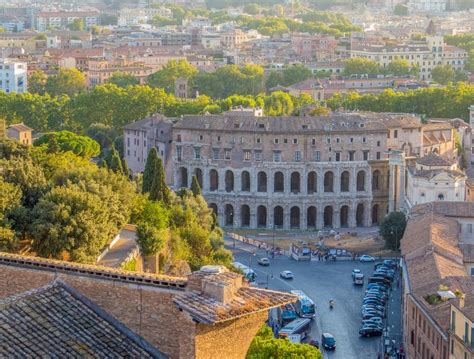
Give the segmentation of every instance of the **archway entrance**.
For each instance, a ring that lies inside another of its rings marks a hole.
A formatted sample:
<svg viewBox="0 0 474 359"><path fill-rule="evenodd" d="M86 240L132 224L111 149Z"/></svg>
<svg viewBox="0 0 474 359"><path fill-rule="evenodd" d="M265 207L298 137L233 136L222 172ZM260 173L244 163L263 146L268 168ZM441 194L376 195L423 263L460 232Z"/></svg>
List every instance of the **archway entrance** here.
<svg viewBox="0 0 474 359"><path fill-rule="evenodd" d="M343 227L348 227L349 208L347 205L345 205L341 207L340 212L340 226Z"/></svg>
<svg viewBox="0 0 474 359"><path fill-rule="evenodd" d="M364 205L361 203L360 202L357 206L356 215L356 223L357 227L361 227L364 226Z"/></svg>
<svg viewBox="0 0 474 359"><path fill-rule="evenodd" d="M324 210L324 227L333 227L333 209L331 206L327 206Z"/></svg>
<svg viewBox="0 0 474 359"><path fill-rule="evenodd" d="M248 205L242 205L241 210L241 226L244 227L249 227L250 225L250 209Z"/></svg>
<svg viewBox="0 0 474 359"><path fill-rule="evenodd" d="M257 211L257 226L261 228L266 228L267 224L267 212L266 207L261 205L262 206L258 206Z"/></svg>
<svg viewBox="0 0 474 359"><path fill-rule="evenodd" d="M274 208L274 226L277 228L283 228L284 224L284 217L283 208L280 206L278 206Z"/></svg>
<svg viewBox="0 0 474 359"><path fill-rule="evenodd" d="M233 226L234 224L234 213L233 206L229 204L228 203L225 207L225 225L228 226Z"/></svg>
<svg viewBox="0 0 474 359"><path fill-rule="evenodd" d="M291 208L290 213L290 227L293 229L299 229L300 227L300 211L299 207L295 206Z"/></svg>
<svg viewBox="0 0 474 359"><path fill-rule="evenodd" d="M317 218L317 212L316 207L312 206L307 208L307 227L310 228L316 228Z"/></svg>

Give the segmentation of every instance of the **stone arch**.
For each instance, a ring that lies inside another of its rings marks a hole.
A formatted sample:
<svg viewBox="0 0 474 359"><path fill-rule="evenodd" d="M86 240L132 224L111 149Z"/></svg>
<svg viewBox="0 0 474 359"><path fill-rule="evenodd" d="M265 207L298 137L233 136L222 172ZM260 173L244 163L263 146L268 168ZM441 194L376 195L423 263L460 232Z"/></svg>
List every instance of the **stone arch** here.
<svg viewBox="0 0 474 359"><path fill-rule="evenodd" d="M372 208L372 223L373 225L377 225L379 222L379 206L378 204L374 204Z"/></svg>
<svg viewBox="0 0 474 359"><path fill-rule="evenodd" d="M178 170L178 187L180 188L184 188L188 187L188 172L187 168L184 167L180 167Z"/></svg>
<svg viewBox="0 0 474 359"><path fill-rule="evenodd" d="M300 193L301 189L301 177L299 172L296 171L291 173L290 182L290 191L293 193Z"/></svg>
<svg viewBox="0 0 474 359"><path fill-rule="evenodd" d="M324 192L333 192L334 190L334 175L332 171L329 171L325 173L324 178Z"/></svg>
<svg viewBox="0 0 474 359"><path fill-rule="evenodd" d="M333 227L333 210L332 206L326 206L324 209L324 227Z"/></svg>
<svg viewBox="0 0 474 359"><path fill-rule="evenodd" d="M312 171L313 172L309 172L307 176L307 190L308 194L312 194L317 192L317 176L316 172Z"/></svg>
<svg viewBox="0 0 474 359"><path fill-rule="evenodd" d="M347 205L343 205L340 210L340 227L348 227L349 223L349 208Z"/></svg>
<svg viewBox="0 0 474 359"><path fill-rule="evenodd" d="M317 226L317 210L315 206L309 206L307 210L307 227L310 228L316 228Z"/></svg>
<svg viewBox="0 0 474 359"><path fill-rule="evenodd" d="M240 215L241 219L241 226L244 227L249 227L250 225L250 208L249 206L244 204L244 205L241 206L241 211Z"/></svg>
<svg viewBox="0 0 474 359"><path fill-rule="evenodd" d="M380 184L381 174L379 170L374 170L372 176L372 190L379 190L380 188Z"/></svg>
<svg viewBox="0 0 474 359"><path fill-rule="evenodd" d="M230 204L226 204L225 209L225 226L233 226L234 224L234 209L232 205Z"/></svg>
<svg viewBox="0 0 474 359"><path fill-rule="evenodd" d="M356 223L357 227L363 227L364 225L364 205L363 203L359 203L357 206L356 211Z"/></svg>
<svg viewBox="0 0 474 359"><path fill-rule="evenodd" d="M267 192L267 173L262 171L258 173L257 178L257 191L260 192Z"/></svg>
<svg viewBox="0 0 474 359"><path fill-rule="evenodd" d="M199 185L202 190L203 187L203 177L202 170L200 168L196 168L194 171L194 175L195 175Z"/></svg>
<svg viewBox="0 0 474 359"><path fill-rule="evenodd" d="M274 226L277 228L283 228L284 224L284 211L282 207L280 206L276 206L274 209Z"/></svg>
<svg viewBox="0 0 474 359"><path fill-rule="evenodd" d="M357 173L357 191L365 191L365 179L366 175L365 171L362 170Z"/></svg>
<svg viewBox="0 0 474 359"><path fill-rule="evenodd" d="M300 208L297 206L293 206L290 210L290 228L295 229L299 229L300 227Z"/></svg>
<svg viewBox="0 0 474 359"><path fill-rule="evenodd" d="M213 169L211 169L209 173L210 189L210 191L217 191L219 186L219 175L217 170Z"/></svg>
<svg viewBox="0 0 474 359"><path fill-rule="evenodd" d="M274 192L284 192L284 175L282 172L278 171L279 172L275 172L274 177Z"/></svg>
<svg viewBox="0 0 474 359"><path fill-rule="evenodd" d="M341 192L349 192L350 182L350 175L349 171L344 171L341 173L341 177L340 188Z"/></svg>
<svg viewBox="0 0 474 359"><path fill-rule="evenodd" d="M209 208L211 208L215 216L218 216L218 208L217 204L213 203L210 203L209 206Z"/></svg>
<svg viewBox="0 0 474 359"><path fill-rule="evenodd" d="M247 171L243 171L241 174L241 191L245 192L249 192L251 188L251 182L250 173Z"/></svg>
<svg viewBox="0 0 474 359"><path fill-rule="evenodd" d="M225 173L225 188L226 192L233 192L234 190L234 174L231 170L227 170Z"/></svg>
<svg viewBox="0 0 474 359"><path fill-rule="evenodd" d="M267 210L265 206L261 205L257 207L257 226L260 228L266 228L267 224Z"/></svg>

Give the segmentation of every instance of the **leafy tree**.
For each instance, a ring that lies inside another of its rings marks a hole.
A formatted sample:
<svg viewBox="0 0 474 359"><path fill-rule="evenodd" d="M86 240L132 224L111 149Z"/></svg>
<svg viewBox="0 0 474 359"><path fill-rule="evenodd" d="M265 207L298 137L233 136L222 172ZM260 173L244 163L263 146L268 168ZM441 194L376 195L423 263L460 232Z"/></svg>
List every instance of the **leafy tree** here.
<svg viewBox="0 0 474 359"><path fill-rule="evenodd" d="M316 348L307 344L301 344L293 343L285 339L278 339L274 338L271 328L264 324L257 333L252 342L246 356L247 359L260 359L283 358L307 358L322 359L323 357L320 351Z"/></svg>
<svg viewBox="0 0 474 359"><path fill-rule="evenodd" d="M127 162L125 158L123 156L121 162L124 176L130 178L131 175L129 167Z"/></svg>
<svg viewBox="0 0 474 359"><path fill-rule="evenodd" d="M53 96L58 96L63 94L67 94L68 96L72 96L86 89L86 80L84 74L78 70L74 68L70 69L64 68L60 68L58 74L54 76L49 76L46 82L45 89L46 87L46 92Z"/></svg>
<svg viewBox="0 0 474 359"><path fill-rule="evenodd" d="M125 88L132 85L137 85L139 84L139 80L131 74L127 74L118 72L112 75L108 81L108 82L116 85L119 87Z"/></svg>
<svg viewBox="0 0 474 359"><path fill-rule="evenodd" d="M48 146L53 138L60 150L64 152L71 151L77 155L85 158L89 158L97 156L100 154L100 147L98 143L89 137L77 135L69 131L61 131L57 132L46 133L42 136L34 141L34 146L40 146L44 145Z"/></svg>
<svg viewBox="0 0 474 359"><path fill-rule="evenodd" d="M445 85L448 83L453 81L455 76L455 70L449 65L439 65L432 69L432 75L433 81L437 82L441 84Z"/></svg>
<svg viewBox="0 0 474 359"><path fill-rule="evenodd" d="M50 154L58 153L60 150L58 142L56 136L52 135L54 136L51 136L48 143L47 144L47 152Z"/></svg>
<svg viewBox="0 0 474 359"><path fill-rule="evenodd" d="M83 31L84 29L84 22L82 18L75 18L72 23L68 25L68 28L72 31Z"/></svg>
<svg viewBox="0 0 474 359"><path fill-rule="evenodd" d="M95 123L90 126L86 131L86 135L90 137L94 140L99 143L100 147L103 152L111 148L114 143L114 139L118 137L118 131L110 126L103 124L99 123Z"/></svg>
<svg viewBox="0 0 474 359"><path fill-rule="evenodd" d="M303 81L312 77L312 72L308 68L303 65L297 64L299 65L289 66L283 70L275 71L270 72L269 76L266 82L266 86L267 90L277 86L277 85L286 86L294 84Z"/></svg>
<svg viewBox="0 0 474 359"><path fill-rule="evenodd" d="M288 115L292 113L294 106L292 98L289 94L281 91L277 91L264 98L264 111L267 116L275 116Z"/></svg>
<svg viewBox="0 0 474 359"><path fill-rule="evenodd" d="M368 59L355 57L347 60L345 62L344 75L348 76L356 74L356 75L363 74L376 74L380 73L380 69L378 65L375 61Z"/></svg>
<svg viewBox="0 0 474 359"><path fill-rule="evenodd" d="M108 168L114 172L116 173L123 174L123 170L122 163L121 159L117 151L113 145L112 148L109 152L105 159Z"/></svg>
<svg viewBox="0 0 474 359"><path fill-rule="evenodd" d="M408 16L409 14L408 8L406 5L402 4L397 4L394 8L394 15L401 16Z"/></svg>
<svg viewBox="0 0 474 359"><path fill-rule="evenodd" d="M249 3L244 6L244 12L250 15L256 15L259 13L260 9L259 5L255 3Z"/></svg>
<svg viewBox="0 0 474 359"><path fill-rule="evenodd" d="M192 177L192 181L190 189L194 196L198 196L201 195L201 189L197 178L195 175Z"/></svg>
<svg viewBox="0 0 474 359"><path fill-rule="evenodd" d="M94 35L99 35L100 33L100 27L96 25L92 25L90 26L91 34Z"/></svg>
<svg viewBox="0 0 474 359"><path fill-rule="evenodd" d="M397 76L406 75L410 74L411 70L409 62L407 60L397 59L389 63L386 69L386 74L391 74Z"/></svg>
<svg viewBox="0 0 474 359"><path fill-rule="evenodd" d="M156 173L155 172L157 164L158 157L158 153L155 147L152 147L149 152L148 155L144 170L143 177L142 189L142 193L150 193Z"/></svg>
<svg viewBox="0 0 474 359"><path fill-rule="evenodd" d="M386 247L393 250L398 250L400 246L400 241L403 236L407 222L405 214L402 212L393 212L385 217L380 226L380 233L384 239L386 244Z"/></svg>
<svg viewBox="0 0 474 359"><path fill-rule="evenodd" d="M183 78L188 80L192 77L197 74L198 71L197 68L191 65L185 60L171 60L159 71L156 72L149 76L148 81L149 85L153 87L162 88L168 92L173 93L174 91L175 82L177 78Z"/></svg>
<svg viewBox="0 0 474 359"><path fill-rule="evenodd" d="M165 177L165 173L162 159L158 157L155 163L155 174L151 188L149 198L153 201L162 201L166 205L170 205L170 190L166 184Z"/></svg>
<svg viewBox="0 0 474 359"><path fill-rule="evenodd" d="M48 77L47 77L46 73L41 70L36 70L29 76L28 81L28 90L30 93L34 93L42 95L45 93L46 89L46 85Z"/></svg>

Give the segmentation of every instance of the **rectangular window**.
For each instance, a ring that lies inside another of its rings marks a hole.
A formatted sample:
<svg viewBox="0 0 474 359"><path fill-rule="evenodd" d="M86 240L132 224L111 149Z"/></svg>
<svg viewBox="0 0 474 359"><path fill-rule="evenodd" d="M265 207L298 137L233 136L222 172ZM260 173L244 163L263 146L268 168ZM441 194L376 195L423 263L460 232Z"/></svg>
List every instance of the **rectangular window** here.
<svg viewBox="0 0 474 359"><path fill-rule="evenodd" d="M286 144L288 143L288 139L286 138L284 138L283 143Z"/></svg>
<svg viewBox="0 0 474 359"><path fill-rule="evenodd" d="M220 153L219 149L213 149L213 158L214 160L218 160L219 158L219 151Z"/></svg>
<svg viewBox="0 0 474 359"><path fill-rule="evenodd" d="M130 147L130 137L127 137L127 147Z"/></svg>
<svg viewBox="0 0 474 359"><path fill-rule="evenodd" d="M469 339L469 326L468 322L465 322L465 326L464 330L465 328L464 338L463 338L465 343L468 343Z"/></svg>
<svg viewBox="0 0 474 359"><path fill-rule="evenodd" d="M274 139L274 144L278 144L279 143L279 139L277 138Z"/></svg>
<svg viewBox="0 0 474 359"><path fill-rule="evenodd" d="M177 146L176 148L177 154L177 161L182 161L182 148L181 146Z"/></svg>
<svg viewBox="0 0 474 359"><path fill-rule="evenodd" d="M381 142L379 141L377 141L377 147L380 147Z"/></svg>
<svg viewBox="0 0 474 359"><path fill-rule="evenodd" d="M314 154L314 161L316 162L320 162L320 151L315 151Z"/></svg>
<svg viewBox="0 0 474 359"><path fill-rule="evenodd" d="M355 153L355 151L349 151L349 161L354 161Z"/></svg>
<svg viewBox="0 0 474 359"><path fill-rule="evenodd" d="M295 160L296 162L300 162L301 160L301 151L295 151Z"/></svg>
<svg viewBox="0 0 474 359"><path fill-rule="evenodd" d="M316 145L316 140L314 137L311 141L311 143L313 146Z"/></svg>
<svg viewBox="0 0 474 359"><path fill-rule="evenodd" d="M225 160L230 160L231 158L231 150L229 149L225 149Z"/></svg>
<svg viewBox="0 0 474 359"><path fill-rule="evenodd" d="M365 161L369 160L369 151L363 151L363 160Z"/></svg>
<svg viewBox="0 0 474 359"><path fill-rule="evenodd" d="M195 158L196 160L201 159L201 151L200 153L201 148L197 147L195 147L194 150L195 154Z"/></svg>
<svg viewBox="0 0 474 359"><path fill-rule="evenodd" d="M262 155L261 157L262 152L260 151L255 151L254 154L256 162L257 161L261 161L262 159Z"/></svg>
<svg viewBox="0 0 474 359"><path fill-rule="evenodd" d="M378 152L376 154L376 159L379 160L381 159L381 154L382 153Z"/></svg>
<svg viewBox="0 0 474 359"><path fill-rule="evenodd" d="M456 315L456 313L453 309L451 316L451 329L454 333L455 331Z"/></svg>
<svg viewBox="0 0 474 359"><path fill-rule="evenodd" d="M394 138L397 138L398 136L398 130L394 130Z"/></svg>
<svg viewBox="0 0 474 359"><path fill-rule="evenodd" d="M273 154L273 161L276 162L281 162L281 152L279 151L274 151Z"/></svg>
<svg viewBox="0 0 474 359"><path fill-rule="evenodd" d="M296 138L293 139L293 144L298 144L298 139Z"/></svg>
<svg viewBox="0 0 474 359"><path fill-rule="evenodd" d="M338 162L340 161L340 152L336 152L335 155L335 161Z"/></svg>
<svg viewBox="0 0 474 359"><path fill-rule="evenodd" d="M251 160L251 151L247 150L245 150L244 153L244 160L249 161Z"/></svg>
<svg viewBox="0 0 474 359"><path fill-rule="evenodd" d="M261 138L257 138L256 141L257 144L260 144L261 142Z"/></svg>
<svg viewBox="0 0 474 359"><path fill-rule="evenodd" d="M221 137L219 136L217 136L217 142L221 142Z"/></svg>

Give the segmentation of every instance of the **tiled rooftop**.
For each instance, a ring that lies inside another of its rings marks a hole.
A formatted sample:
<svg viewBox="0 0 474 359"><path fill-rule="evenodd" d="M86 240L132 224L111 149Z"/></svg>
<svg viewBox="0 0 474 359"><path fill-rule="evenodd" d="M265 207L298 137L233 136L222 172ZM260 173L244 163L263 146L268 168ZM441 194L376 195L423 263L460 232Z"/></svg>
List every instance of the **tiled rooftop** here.
<svg viewBox="0 0 474 359"><path fill-rule="evenodd" d="M102 315L99 310L86 303L60 282L54 284L0 301L0 357L21 358L33 357L72 358L166 358L146 342L106 315Z"/></svg>
<svg viewBox="0 0 474 359"><path fill-rule="evenodd" d="M428 213L443 215L449 217L474 217L474 202L461 202L439 201L418 205L412 208L410 213L413 218L413 216L422 215Z"/></svg>
<svg viewBox="0 0 474 359"><path fill-rule="evenodd" d="M417 159L417 164L427 166L447 166L445 167L451 166L457 162L455 161L439 155L433 152L427 155Z"/></svg>

